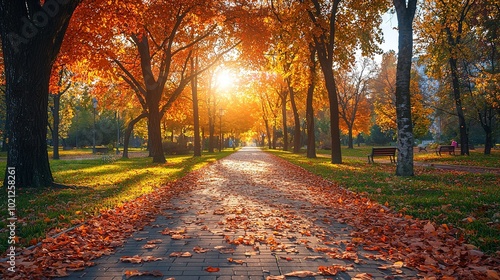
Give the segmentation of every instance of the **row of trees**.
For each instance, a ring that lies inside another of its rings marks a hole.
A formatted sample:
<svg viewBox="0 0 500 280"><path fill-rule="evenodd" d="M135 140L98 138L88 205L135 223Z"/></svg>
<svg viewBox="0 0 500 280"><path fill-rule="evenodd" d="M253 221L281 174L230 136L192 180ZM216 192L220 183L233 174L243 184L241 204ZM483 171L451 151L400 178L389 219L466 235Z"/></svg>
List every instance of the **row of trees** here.
<svg viewBox="0 0 500 280"><path fill-rule="evenodd" d="M340 141L342 129L348 134L352 146L354 135L369 131L372 108L382 130L396 129L399 153L396 175L413 176L413 136L426 133L430 124L430 108L446 113L446 89L451 89L459 124L462 154L468 154L468 138L465 117L463 91L476 98L470 100L478 104L477 112L485 130L493 130L494 115L498 112L497 33L498 4L491 0L431 1L423 5L417 18L417 46L433 80L419 81L420 71L411 71L413 60L413 22L417 9L417 0L335 1L297 1L273 0L266 3L250 0L237 2L189 0L173 1L61 1L0 1L0 30L2 46L7 112L8 166L17 168L18 183L23 186L49 186L53 181L47 156L46 139L48 126L57 145L60 98L73 88L98 99L102 110L120 111L125 123L124 158L134 125L146 119L150 155L156 163L166 162L162 146L162 124L164 120L192 122L195 155L200 155L200 136L209 134L209 149L213 151L217 122L229 133L251 135L262 129L269 138L281 124L284 148L298 152L304 115L306 120L308 156L315 157L315 117L322 114L328 117L332 163L341 163ZM398 16L399 52L384 54L380 68L376 71L369 59L359 60L359 53L365 57L379 53L381 15L391 8ZM232 88L232 94L218 85L217 70L224 66L242 70L241 86ZM49 110L54 113L49 127ZM287 132L289 125L293 127L290 137Z"/></svg>

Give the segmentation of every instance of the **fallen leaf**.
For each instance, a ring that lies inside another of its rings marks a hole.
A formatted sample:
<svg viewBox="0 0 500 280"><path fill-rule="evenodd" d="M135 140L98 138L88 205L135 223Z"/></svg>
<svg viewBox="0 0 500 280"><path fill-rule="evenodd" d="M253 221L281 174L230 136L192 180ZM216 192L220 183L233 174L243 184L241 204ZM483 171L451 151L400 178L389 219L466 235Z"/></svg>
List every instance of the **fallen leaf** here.
<svg viewBox="0 0 500 280"><path fill-rule="evenodd" d="M493 280L500 280L500 277L497 271L491 270L487 270L486 274L487 274L488 279Z"/></svg>
<svg viewBox="0 0 500 280"><path fill-rule="evenodd" d="M196 245L193 249L194 252L199 253L205 253L209 251L209 249L207 249L197 246Z"/></svg>
<svg viewBox="0 0 500 280"><path fill-rule="evenodd" d="M220 268L216 267L212 267L210 266L208 267L204 270L211 273L214 272L219 272L220 270Z"/></svg>
<svg viewBox="0 0 500 280"><path fill-rule="evenodd" d="M266 280L284 280L287 278L283 275L279 275L281 276L268 276L267 275Z"/></svg>
<svg viewBox="0 0 500 280"><path fill-rule="evenodd" d="M163 240L159 239L155 239L153 240L147 241L147 244L158 244L163 242Z"/></svg>
<svg viewBox="0 0 500 280"><path fill-rule="evenodd" d="M140 256L136 255L135 255L131 257L127 256L124 256L120 258L121 263L122 262L137 263L142 263L142 258Z"/></svg>
<svg viewBox="0 0 500 280"><path fill-rule="evenodd" d="M402 268L404 264L402 261L398 261L394 263L393 266L395 268Z"/></svg>
<svg viewBox="0 0 500 280"><path fill-rule="evenodd" d="M373 279L372 275L367 273L360 273L362 274L357 274L356 276L351 279L353 280L369 280Z"/></svg>
<svg viewBox="0 0 500 280"><path fill-rule="evenodd" d="M434 233L435 231L435 227L430 223L432 222L428 222L424 227L423 229L428 233Z"/></svg>
<svg viewBox="0 0 500 280"><path fill-rule="evenodd" d="M284 280L287 278L283 275L278 275L280 276L268 276L267 275L266 280Z"/></svg>
<svg viewBox="0 0 500 280"><path fill-rule="evenodd" d="M305 259L303 260L313 260L322 259L326 259L326 257L322 256L308 256L303 258Z"/></svg>
<svg viewBox="0 0 500 280"><path fill-rule="evenodd" d="M192 256L192 254L188 252L173 252L168 256L171 257L182 257L187 258Z"/></svg>
<svg viewBox="0 0 500 280"><path fill-rule="evenodd" d="M294 271L286 274L283 274L287 277L297 277L301 278L306 277L310 277L317 276L318 274L314 272L310 271Z"/></svg>
<svg viewBox="0 0 500 280"><path fill-rule="evenodd" d="M246 262L242 260L235 260L231 258L227 258L228 262L242 265L243 264Z"/></svg>
<svg viewBox="0 0 500 280"><path fill-rule="evenodd" d="M171 239L178 240L184 239L183 235L177 234L175 234L171 236Z"/></svg>
<svg viewBox="0 0 500 280"><path fill-rule="evenodd" d="M161 277L164 275L159 271L146 271L130 270L126 270L124 273L126 277L126 279L128 279L135 276L150 276L157 277Z"/></svg>

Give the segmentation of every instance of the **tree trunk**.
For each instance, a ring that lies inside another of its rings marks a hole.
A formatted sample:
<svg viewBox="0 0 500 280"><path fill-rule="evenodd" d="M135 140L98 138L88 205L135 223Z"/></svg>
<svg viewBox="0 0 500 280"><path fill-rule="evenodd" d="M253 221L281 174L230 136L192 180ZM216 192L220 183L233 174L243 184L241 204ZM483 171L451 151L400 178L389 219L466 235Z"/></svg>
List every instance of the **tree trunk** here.
<svg viewBox="0 0 500 280"><path fill-rule="evenodd" d="M192 97L193 101L193 116L194 120L193 124L194 126L194 156L196 157L200 157L201 155L201 141L200 136L199 113L198 99L197 88L197 77L194 77L191 81ZM191 68L194 73L197 69L198 63L198 58L194 59L192 57L191 62Z"/></svg>
<svg viewBox="0 0 500 280"><path fill-rule="evenodd" d="M353 149L354 145L353 147L353 134L352 129L353 131L352 125L349 125L348 128L348 149Z"/></svg>
<svg viewBox="0 0 500 280"><path fill-rule="evenodd" d="M309 70L310 76L306 100L306 111L307 133L307 158L317 158L316 151L315 127L314 118L314 112L313 103L314 91L316 83L316 69L317 65L316 60L316 52L313 46L310 46L310 59L311 65Z"/></svg>
<svg viewBox="0 0 500 280"><path fill-rule="evenodd" d="M485 143L484 154L487 155L491 154L491 150L493 146L493 128L492 130L493 124L494 112L492 107L487 108L485 104L484 113L478 112L479 119L482 127L485 132Z"/></svg>
<svg viewBox="0 0 500 280"><path fill-rule="evenodd" d="M341 144L339 122L339 113L337 91L335 79L333 73L333 69L327 63L323 62L321 64L324 75L326 87L328 94L330 114L330 124L331 146L331 163L336 164L342 164L341 148ZM323 60L320 56L320 62Z"/></svg>
<svg viewBox="0 0 500 280"><path fill-rule="evenodd" d="M277 139L277 135L275 134L277 134L276 123L276 117L274 120L273 127L272 144L272 148L276 150Z"/></svg>
<svg viewBox="0 0 500 280"><path fill-rule="evenodd" d="M287 112L286 108L287 98L287 94L286 92L282 92L282 115L283 135L283 150L286 151L288 150L288 141L287 122Z"/></svg>
<svg viewBox="0 0 500 280"><path fill-rule="evenodd" d="M137 117L129 122L129 123L126 130L125 129L124 140L124 145L122 158L126 159L130 158L128 156L129 140L130 141L131 134L136 123L140 121L142 119L147 117L147 113L142 113Z"/></svg>
<svg viewBox="0 0 500 280"><path fill-rule="evenodd" d="M49 82L52 67L58 53L72 14L80 1L69 1L65 4L60 4L53 0L45 1L43 7L36 1L16 1L0 0L0 30L4 59L6 87L8 154L7 168L15 168L16 187L48 187L54 183L49 164L46 139L48 122L48 106ZM9 174L5 171L4 186L9 182ZM46 14L57 10L50 17ZM32 18L35 22L28 20Z"/></svg>
<svg viewBox="0 0 500 280"><path fill-rule="evenodd" d="M60 118L59 114L60 106L60 99L61 95L57 94L53 95L52 94L54 101L54 105L52 115L53 113L53 131L52 129L53 158L55 160L59 159L59 128Z"/></svg>
<svg viewBox="0 0 500 280"><path fill-rule="evenodd" d="M459 76L457 64L457 59L451 57L449 60L449 64L450 66L452 79L453 95L458 118L459 122L460 142L460 151L461 155L470 155L469 150L469 142L468 137L467 126L463 109L462 104L460 88Z"/></svg>
<svg viewBox="0 0 500 280"><path fill-rule="evenodd" d="M341 0L333 0L332 7L329 13L329 28L328 33L324 31L314 39L316 50L325 81L325 86L328 93L330 116L331 153L331 162L334 164L341 164L342 162L340 137L339 116L337 89L333 71L333 61L335 41L336 26L336 19L337 13ZM322 12L318 3L318 1L314 1L316 9L309 12L311 18L321 17Z"/></svg>
<svg viewBox="0 0 500 280"><path fill-rule="evenodd" d="M286 79L289 91L292 110L294 121L294 126L293 147L293 153L300 153L301 143L301 128L299 115L295 100L295 93L293 87L292 87L290 79Z"/></svg>
<svg viewBox="0 0 500 280"><path fill-rule="evenodd" d="M209 153L214 153L214 149L215 143L214 139L215 137L215 126L213 118L214 117L209 115L209 148L208 146Z"/></svg>
<svg viewBox="0 0 500 280"><path fill-rule="evenodd" d="M150 139L150 152L153 158L153 163L165 163L166 161L162 145L161 130L161 121L159 109L157 102L151 102L148 106L148 111L149 109L148 116L148 130Z"/></svg>
<svg viewBox="0 0 500 280"><path fill-rule="evenodd" d="M413 133L411 113L410 91L411 69L411 65L413 46L413 30L412 25L416 8L416 0L410 0L407 7L406 0L393 0L397 12L399 36L398 44L398 57L396 77L396 103L397 125L398 129L397 133L398 157L396 171L396 176L414 176L413 161Z"/></svg>
<svg viewBox="0 0 500 280"><path fill-rule="evenodd" d="M272 149L271 133L270 132L269 123L267 119L264 119L267 135L268 141L268 148L271 149Z"/></svg>

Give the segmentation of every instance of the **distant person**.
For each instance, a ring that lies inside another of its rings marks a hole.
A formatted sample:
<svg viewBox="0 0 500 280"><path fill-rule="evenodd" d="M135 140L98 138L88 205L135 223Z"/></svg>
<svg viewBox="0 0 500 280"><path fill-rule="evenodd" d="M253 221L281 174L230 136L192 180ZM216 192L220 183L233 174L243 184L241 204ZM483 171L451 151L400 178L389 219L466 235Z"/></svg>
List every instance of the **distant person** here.
<svg viewBox="0 0 500 280"><path fill-rule="evenodd" d="M454 139L453 141L452 139L451 144L454 148L458 148L458 144Z"/></svg>

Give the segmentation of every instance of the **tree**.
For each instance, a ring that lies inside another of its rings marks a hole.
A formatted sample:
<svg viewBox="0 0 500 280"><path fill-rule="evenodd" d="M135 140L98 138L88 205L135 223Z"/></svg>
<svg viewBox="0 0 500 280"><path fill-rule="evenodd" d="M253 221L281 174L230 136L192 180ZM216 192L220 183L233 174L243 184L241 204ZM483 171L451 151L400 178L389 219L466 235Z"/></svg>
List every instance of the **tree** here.
<svg viewBox="0 0 500 280"><path fill-rule="evenodd" d="M371 80L371 95L376 123L380 126L383 131L397 130L396 94L396 82L397 60L395 52L391 51L383 55L381 64L375 78ZM432 109L424 104L424 98L420 84L420 76L417 70L411 70L410 92L410 96L412 120L413 134L417 137L422 137L428 133L431 122L429 117L432 113Z"/></svg>
<svg viewBox="0 0 500 280"><path fill-rule="evenodd" d="M340 129L337 87L334 75L335 68L334 62L339 65L347 65L352 62L354 56L352 52L360 45L362 53L366 55L374 53L378 50L375 42L380 41L380 35L377 31L377 26L381 19L380 15L386 8L386 1L358 1L350 2L339 0L327 1L311 0L311 5L307 4L307 12L313 27L310 35L316 49L319 62L324 78L325 84L328 94L330 114L330 129L332 145L332 163L342 163L340 136Z"/></svg>
<svg viewBox="0 0 500 280"><path fill-rule="evenodd" d="M315 133L314 110L313 102L314 98L314 92L316 87L317 81L317 69L316 50L312 44L309 45L310 55L309 78L309 82L307 91L306 106L306 112L307 134L307 158L316 158L316 142Z"/></svg>
<svg viewBox="0 0 500 280"><path fill-rule="evenodd" d="M7 167L16 169L16 184L21 187L45 187L53 185L53 179L49 164L46 141L48 118L48 109L49 83L52 66L55 61L72 15L74 11L81 1L59 1L53 0L43 1L18 1L0 0L0 34L2 41L6 80L7 126L8 148ZM5 172L4 185L8 182L8 172Z"/></svg>
<svg viewBox="0 0 500 280"><path fill-rule="evenodd" d="M192 102L193 106L193 110L194 142L194 157L201 157L201 146L200 131L199 116L198 93L198 77L196 76L191 80ZM198 61L198 57L197 55L191 58L191 70L194 74L197 72L199 66Z"/></svg>
<svg viewBox="0 0 500 280"><path fill-rule="evenodd" d="M410 88L412 60L413 54L413 22L416 10L417 0L393 0L397 15L399 35L398 42L398 55L396 77L396 95L397 133L398 159L396 169L396 176L414 176L413 163L413 130L411 112Z"/></svg>
<svg viewBox="0 0 500 280"><path fill-rule="evenodd" d="M348 72L342 70L337 73L339 102L339 113L342 120L341 126L348 135L348 148L353 148L353 133L359 134L363 132L367 133L369 132L371 112L367 97L369 90L369 83L373 75L373 65L370 65L370 60L364 57L357 68Z"/></svg>
<svg viewBox="0 0 500 280"><path fill-rule="evenodd" d="M51 130L52 137L53 155L53 159L59 159L59 132L61 99L62 95L68 91L71 86L70 75L69 71L63 67L60 67L57 72L57 76L53 78L58 78L56 83L55 81L53 85L53 90L51 90L50 95L53 101L50 107L53 119L53 124Z"/></svg>
<svg viewBox="0 0 500 280"><path fill-rule="evenodd" d="M421 6L425 7L424 14L419 23L419 36L423 42L425 40L428 42L422 44L425 48L430 66L430 69L436 77L448 76L451 86L453 99L458 120L459 133L460 137L460 150L462 155L469 155L469 139L466 119L463 102L460 67L460 61L465 60L474 51L467 48L467 44L464 44L468 34L472 32L473 23L475 16L473 12L476 7L483 7L479 4L479 0L453 1L441 1L427 1ZM441 66L446 64L446 69Z"/></svg>

